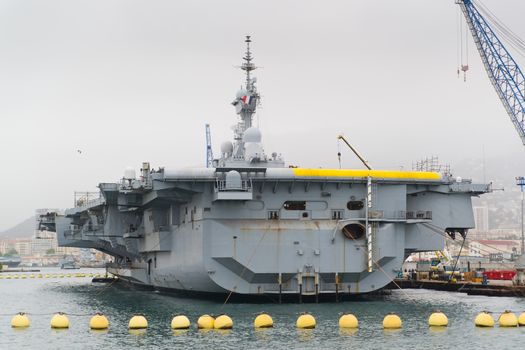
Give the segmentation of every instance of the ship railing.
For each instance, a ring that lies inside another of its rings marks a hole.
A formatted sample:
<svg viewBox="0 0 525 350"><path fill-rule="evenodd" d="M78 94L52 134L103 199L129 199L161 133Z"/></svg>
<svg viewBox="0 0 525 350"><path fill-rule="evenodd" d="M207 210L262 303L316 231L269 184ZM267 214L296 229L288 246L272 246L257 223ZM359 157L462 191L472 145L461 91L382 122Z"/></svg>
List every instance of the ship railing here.
<svg viewBox="0 0 525 350"><path fill-rule="evenodd" d="M104 235L104 225L89 225L85 227L82 227L72 228L64 230L64 236L67 238L72 238L78 235L86 234L91 236L95 236Z"/></svg>
<svg viewBox="0 0 525 350"><path fill-rule="evenodd" d="M419 210L417 211L407 211L406 215L406 219L411 219L428 220L432 220L432 211L427 211Z"/></svg>
<svg viewBox="0 0 525 350"><path fill-rule="evenodd" d="M432 220L432 211L426 211L422 210L414 211L406 211L400 210L396 211L374 210L369 210L369 219L374 220L394 220L398 221L413 220Z"/></svg>
<svg viewBox="0 0 525 350"><path fill-rule="evenodd" d="M103 197L98 197L98 198L86 200L82 199L77 200L76 203L76 207L79 208L86 208L94 206L99 205L103 202Z"/></svg>
<svg viewBox="0 0 525 350"><path fill-rule="evenodd" d="M231 182L227 184L227 180L217 179L215 189L216 187L216 191L238 191L251 192L252 190L252 184L251 180L241 180L237 186L232 186Z"/></svg>

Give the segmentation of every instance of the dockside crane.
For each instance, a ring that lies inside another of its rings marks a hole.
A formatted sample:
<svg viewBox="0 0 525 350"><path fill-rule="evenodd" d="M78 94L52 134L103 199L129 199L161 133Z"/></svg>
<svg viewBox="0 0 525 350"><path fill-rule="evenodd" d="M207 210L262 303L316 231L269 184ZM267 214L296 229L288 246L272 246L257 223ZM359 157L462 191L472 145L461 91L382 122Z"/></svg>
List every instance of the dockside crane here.
<svg viewBox="0 0 525 350"><path fill-rule="evenodd" d="M456 0L463 13L487 73L517 132L523 144L525 145L525 78L520 68L488 22L475 5L473 0ZM525 42L516 36L503 25L497 22L497 18L481 6L481 10L494 22L495 27L502 33L509 36L511 45L524 50ZM522 190L521 210L521 255L525 254L525 234L523 218L524 204L524 194L523 190L525 182L524 177L516 177L517 184Z"/></svg>
<svg viewBox="0 0 525 350"><path fill-rule="evenodd" d="M456 0L463 13L489 78L516 129L523 144L525 145L525 78L520 68L509 52L498 37L486 18L483 16L475 5L473 0Z"/></svg>

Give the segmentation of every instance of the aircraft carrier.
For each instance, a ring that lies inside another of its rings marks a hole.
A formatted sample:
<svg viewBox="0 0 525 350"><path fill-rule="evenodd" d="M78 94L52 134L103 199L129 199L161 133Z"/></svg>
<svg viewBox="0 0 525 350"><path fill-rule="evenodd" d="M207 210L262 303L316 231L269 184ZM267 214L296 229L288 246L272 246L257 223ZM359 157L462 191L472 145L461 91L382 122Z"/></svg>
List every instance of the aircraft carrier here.
<svg viewBox="0 0 525 350"><path fill-rule="evenodd" d="M48 230L56 230L60 246L94 248L115 257L108 271L133 284L157 289L208 295L266 296L295 298L328 296L337 298L375 291L387 285L398 273L404 261L411 253L441 250L444 246L444 235L463 236L474 226L471 198L490 191L490 184L476 184L469 180L437 172L335 169L288 167L279 153L267 154L263 148L261 131L251 123L260 99L253 71L255 67L250 48L251 39L246 37L247 48L241 67L247 78L232 103L238 116L232 141L221 144L221 154L209 168L154 169L145 161L138 174L132 169L126 169L124 176L118 183L99 183L100 197L76 202L77 206L61 213L51 212L41 216Z"/></svg>

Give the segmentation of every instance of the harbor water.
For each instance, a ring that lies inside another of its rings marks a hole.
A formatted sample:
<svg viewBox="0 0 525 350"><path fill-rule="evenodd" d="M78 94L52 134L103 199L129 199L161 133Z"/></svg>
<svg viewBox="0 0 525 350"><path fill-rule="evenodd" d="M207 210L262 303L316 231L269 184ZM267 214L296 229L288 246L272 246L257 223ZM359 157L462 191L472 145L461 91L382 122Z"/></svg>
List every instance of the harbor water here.
<svg viewBox="0 0 525 350"><path fill-rule="evenodd" d="M493 311L496 321L500 312L509 309L518 314L525 310L525 299L504 297L467 296L466 294L423 290L396 290L390 295L337 303L303 304L273 304L229 303L177 297L150 291L137 291L119 283L105 284L91 284L91 278L74 277L54 279L0 279L0 293L2 300L0 310L0 349L129 349L133 348L158 349L178 348L199 349L309 349L357 348L362 349L449 349L465 345L477 349L497 349L520 348L525 338L525 328L476 328L473 323L477 313L483 310ZM194 323L200 315L227 313L234 321L234 329L226 331L198 331ZM359 329L355 331L341 331L338 326L338 319L341 312L352 312L359 318ZM108 331L91 331L88 326L91 316L98 311L105 313L111 323ZM427 324L428 316L438 308L449 317L449 328L430 329ZM129 320L134 313L145 314L150 326L145 332L131 333L127 328ZM66 330L52 330L49 325L52 314L59 311L68 313L71 327ZM295 323L299 313L308 311L318 320L316 329L296 330ZM403 319L403 329L388 331L382 329L382 319L388 312L395 312ZM274 328L258 330L253 329L253 319L261 310L269 313L274 319ZM192 322L190 330L174 332L170 328L170 321L174 314L186 314ZM28 313L31 323L28 329L11 329L10 322L11 316L20 311ZM44 269L41 273L50 273Z"/></svg>

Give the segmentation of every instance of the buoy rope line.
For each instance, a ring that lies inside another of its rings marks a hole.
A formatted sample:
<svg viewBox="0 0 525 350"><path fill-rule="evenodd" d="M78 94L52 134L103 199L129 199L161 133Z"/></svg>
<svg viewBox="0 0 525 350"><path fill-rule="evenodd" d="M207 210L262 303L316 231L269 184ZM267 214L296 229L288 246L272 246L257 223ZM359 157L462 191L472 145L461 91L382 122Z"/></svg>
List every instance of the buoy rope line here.
<svg viewBox="0 0 525 350"><path fill-rule="evenodd" d="M259 246L265 237L269 229L268 225L266 229L265 229L263 234L254 248L252 253L249 259L248 260L246 265L244 265L243 270L242 270L240 275L239 276L239 280L242 278L255 254ZM220 308L220 310L222 310L229 300L230 298L237 286L235 285L230 291L227 296L224 302Z"/></svg>
<svg viewBox="0 0 525 350"><path fill-rule="evenodd" d="M58 314L62 314L68 316L76 316L80 317L91 316L94 314L92 313L81 314L73 313L62 312L42 313L22 312L23 314L31 316L52 316ZM0 316L11 316L19 314L21 312L17 312L15 313L10 313L0 314Z"/></svg>
<svg viewBox="0 0 525 350"><path fill-rule="evenodd" d="M104 286L101 290L96 293L95 292L95 296L99 296L102 293L109 289L109 287L110 287L120 279L117 278L113 278L113 282L112 280L109 284L104 285ZM118 273L120 269L117 269L117 273ZM107 271L106 274L107 276Z"/></svg>

